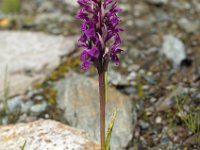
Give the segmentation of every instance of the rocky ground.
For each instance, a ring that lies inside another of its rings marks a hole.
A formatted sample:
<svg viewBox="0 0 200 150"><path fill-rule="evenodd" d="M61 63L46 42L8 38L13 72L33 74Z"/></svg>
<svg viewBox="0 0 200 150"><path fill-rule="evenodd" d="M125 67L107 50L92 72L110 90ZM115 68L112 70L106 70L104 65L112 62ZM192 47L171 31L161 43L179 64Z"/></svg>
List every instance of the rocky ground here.
<svg viewBox="0 0 200 150"><path fill-rule="evenodd" d="M118 113L112 139L112 149L117 150L200 150L200 145L198 139L200 120L200 75L200 0L133 0L129 1L121 0L119 5L124 9L121 15L122 25L125 29L125 32L121 34L123 41L122 47L125 51L121 57L121 65L117 67L111 64L109 70L109 101L106 120L109 120L114 108L118 107ZM95 140L99 140L98 126L99 120L97 89L98 85L96 72L94 68L87 72L81 71L79 65L80 63L79 58L80 50L76 49L75 45L77 37L80 33L79 28L80 22L74 19L76 13L78 8L76 1L64 0L22 0L20 12L10 14L0 13L0 83L0 98L0 124L6 125L12 123L36 121L40 118L47 119L53 119L85 131Z"/></svg>
<svg viewBox="0 0 200 150"><path fill-rule="evenodd" d="M29 150L36 149L52 149L57 150L66 149L66 150L70 149L77 150L81 149L94 150L100 150L99 145L89 139L87 135L85 133L73 128L51 120L39 120L37 121L26 124L21 123L16 125L11 126L1 127L0 132L1 135L0 140L1 150L21 150L23 146L25 150L26 149Z"/></svg>

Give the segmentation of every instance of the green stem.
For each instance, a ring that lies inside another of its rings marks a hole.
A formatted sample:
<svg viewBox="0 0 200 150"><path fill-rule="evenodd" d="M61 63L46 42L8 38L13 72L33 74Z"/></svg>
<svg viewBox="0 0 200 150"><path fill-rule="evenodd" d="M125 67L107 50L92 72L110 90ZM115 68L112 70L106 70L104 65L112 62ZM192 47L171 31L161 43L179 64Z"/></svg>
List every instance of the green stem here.
<svg viewBox="0 0 200 150"><path fill-rule="evenodd" d="M100 103L100 126L101 142L101 150L105 150L105 114L106 98L106 93L105 78L105 71L101 71L100 73L99 71L99 87Z"/></svg>

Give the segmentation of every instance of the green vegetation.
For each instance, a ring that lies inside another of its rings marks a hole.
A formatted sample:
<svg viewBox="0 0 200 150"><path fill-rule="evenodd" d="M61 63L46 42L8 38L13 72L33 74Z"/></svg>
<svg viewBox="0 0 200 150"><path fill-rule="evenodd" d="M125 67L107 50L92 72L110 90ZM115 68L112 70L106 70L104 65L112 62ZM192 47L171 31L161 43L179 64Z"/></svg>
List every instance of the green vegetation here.
<svg viewBox="0 0 200 150"><path fill-rule="evenodd" d="M4 95L3 99L4 105L4 111L2 111L6 114L8 114L8 112L7 103L10 91L9 83L8 78L8 69L6 66L6 70L4 80Z"/></svg>
<svg viewBox="0 0 200 150"><path fill-rule="evenodd" d="M8 115L9 111L7 105L8 98L9 94L9 84L7 74L7 66L6 68L5 72L6 71L4 79L4 87L3 102L3 107L1 111L0 109L0 118L4 117L4 116Z"/></svg>
<svg viewBox="0 0 200 150"><path fill-rule="evenodd" d="M25 149L26 141L25 141L21 148L21 150L24 150Z"/></svg>
<svg viewBox="0 0 200 150"><path fill-rule="evenodd" d="M47 80L54 81L58 80L60 78L64 77L67 72L71 70L71 68L75 68L73 67L81 65L80 64L80 62L79 57L74 57L76 58L67 58L67 60L63 63L55 70L51 73L51 74L47 79Z"/></svg>
<svg viewBox="0 0 200 150"><path fill-rule="evenodd" d="M18 118L18 113L17 111L13 113L14 112L10 112L10 110L8 108L8 104L7 104L9 99L10 89L8 75L8 67L6 67L4 81L4 87L3 96L2 100L3 104L2 110L0 110L0 125L2 122L1 122L2 120L1 119L5 117L6 115L8 118L7 123L11 123L16 122L16 121Z"/></svg>
<svg viewBox="0 0 200 150"><path fill-rule="evenodd" d="M106 143L106 150L110 150L110 146L111 136L114 125L116 119L117 111L114 111L113 116L112 114L112 118L109 125L107 130Z"/></svg>
<svg viewBox="0 0 200 150"><path fill-rule="evenodd" d="M1 5L1 10L5 13L15 13L20 11L21 4L20 0L3 0L3 1Z"/></svg>
<svg viewBox="0 0 200 150"><path fill-rule="evenodd" d="M176 107L179 112L180 112L184 110L184 106L186 103L187 101L188 103L188 97L185 95L178 95L180 96L176 96Z"/></svg>
<svg viewBox="0 0 200 150"><path fill-rule="evenodd" d="M197 113L188 112L184 118L183 119L185 124L190 131L195 135L197 142L200 142L200 113L195 112Z"/></svg>
<svg viewBox="0 0 200 150"><path fill-rule="evenodd" d="M143 97L144 96L143 85L141 81L142 81L141 75L138 75L137 79L136 80L137 86L137 90L138 92L137 93L139 97Z"/></svg>
<svg viewBox="0 0 200 150"><path fill-rule="evenodd" d="M180 96L176 98L176 106L179 112L180 112L184 114L183 117L181 117L182 120L188 129L189 130L195 135L197 143L198 142L200 142L200 114L199 110L194 110L189 112L185 112L183 107L186 103L188 99L188 97L186 96Z"/></svg>

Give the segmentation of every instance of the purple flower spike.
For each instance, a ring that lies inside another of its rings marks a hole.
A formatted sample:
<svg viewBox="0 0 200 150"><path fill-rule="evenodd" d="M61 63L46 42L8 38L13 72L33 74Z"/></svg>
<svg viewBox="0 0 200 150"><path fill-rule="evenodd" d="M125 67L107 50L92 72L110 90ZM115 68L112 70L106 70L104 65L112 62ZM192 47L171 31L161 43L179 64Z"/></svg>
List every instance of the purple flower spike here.
<svg viewBox="0 0 200 150"><path fill-rule="evenodd" d="M90 62L89 61L85 61L81 64L81 68L85 70L88 70L90 67Z"/></svg>
<svg viewBox="0 0 200 150"><path fill-rule="evenodd" d="M83 34L81 36L79 40L79 47L83 48L83 51L80 57L82 63L81 67L86 70L90 69L90 64L91 62L97 67L98 71L107 70L108 62L109 64L110 59L117 65L119 64L119 60L117 55L122 51L119 47L121 42L120 35L119 37L119 32L123 31L123 29L119 27L120 21L119 17L118 17L117 13L121 11L121 9L117 7L117 1L115 0L78 0L78 2L81 7L81 8L76 17L78 19L82 20L81 30ZM109 42L112 38L114 42L110 45L111 42Z"/></svg>

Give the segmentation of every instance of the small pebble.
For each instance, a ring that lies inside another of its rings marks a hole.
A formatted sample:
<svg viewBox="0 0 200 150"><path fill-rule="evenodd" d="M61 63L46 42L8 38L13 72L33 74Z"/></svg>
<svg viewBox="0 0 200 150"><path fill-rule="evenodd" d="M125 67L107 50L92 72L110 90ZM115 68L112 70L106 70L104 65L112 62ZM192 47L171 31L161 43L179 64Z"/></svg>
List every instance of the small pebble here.
<svg viewBox="0 0 200 150"><path fill-rule="evenodd" d="M155 121L157 124L161 124L162 122L162 118L159 116L158 116Z"/></svg>

